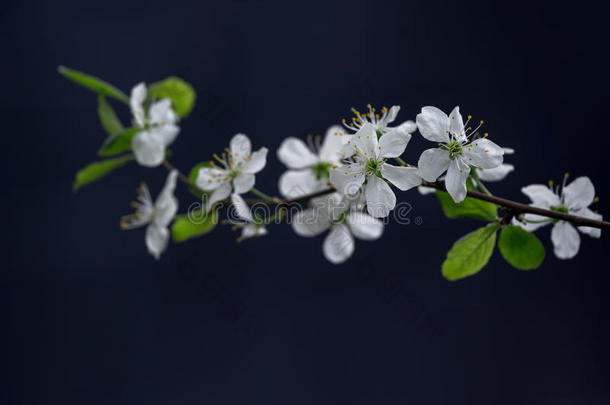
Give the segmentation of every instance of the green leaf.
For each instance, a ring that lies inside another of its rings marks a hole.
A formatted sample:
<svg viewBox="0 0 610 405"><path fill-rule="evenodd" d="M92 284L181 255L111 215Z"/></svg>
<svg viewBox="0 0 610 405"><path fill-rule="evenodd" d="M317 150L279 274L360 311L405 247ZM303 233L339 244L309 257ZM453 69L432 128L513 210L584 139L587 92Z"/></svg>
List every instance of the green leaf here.
<svg viewBox="0 0 610 405"><path fill-rule="evenodd" d="M465 235L455 242L447 254L447 258L442 265L442 273L445 278L451 281L457 280L474 274L480 271L487 263L493 252L496 236L496 232L499 226L496 222Z"/></svg>
<svg viewBox="0 0 610 405"><path fill-rule="evenodd" d="M462 218L472 218L487 221L494 221L497 217L497 208L494 204L484 201L476 199L467 196L461 203L456 204L447 192L436 190L436 195L440 202L443 211L446 216L451 219ZM468 189L473 189L469 182L467 183Z"/></svg>
<svg viewBox="0 0 610 405"><path fill-rule="evenodd" d="M208 168L213 167L212 162L208 161L204 161L206 162L201 162L195 165L190 171L188 177L191 184L196 184L196 182L200 168ZM202 199L202 193L197 189L189 186L189 190L196 198ZM207 192L203 194L208 194Z"/></svg>
<svg viewBox="0 0 610 405"><path fill-rule="evenodd" d="M214 229L218 222L218 216L217 211L213 210L209 214L205 215L205 207L185 215L179 215L175 217L172 227L172 240L177 243L183 242L190 239L201 236L210 232Z"/></svg>
<svg viewBox="0 0 610 405"><path fill-rule="evenodd" d="M194 106L196 94L193 88L190 84L179 78L171 76L161 81L151 84L148 91L149 98L164 99L170 99L174 110L179 117L184 117L188 116Z"/></svg>
<svg viewBox="0 0 610 405"><path fill-rule="evenodd" d="M124 131L113 136L108 137L104 142L98 153L101 156L113 156L131 150L131 143L132 139L136 133L140 131L140 129L135 127L126 129Z"/></svg>
<svg viewBox="0 0 610 405"><path fill-rule="evenodd" d="M98 100L98 115L101 123L106 132L110 135L115 135L124 131L123 125L120 121L111 105L107 102L105 96L99 93Z"/></svg>
<svg viewBox="0 0 610 405"><path fill-rule="evenodd" d="M537 237L533 234L524 230L518 226L506 226L501 230L498 242L498 246L502 255L507 262L516 268L522 270L530 270L539 267L543 262L545 255L545 248Z"/></svg>
<svg viewBox="0 0 610 405"><path fill-rule="evenodd" d="M78 189L105 176L116 169L124 165L134 159L133 155L128 155L115 158L92 163L77 172L76 178L73 187L74 191L78 190Z"/></svg>
<svg viewBox="0 0 610 405"><path fill-rule="evenodd" d="M84 87L96 92L121 101L128 105L130 100L128 96L114 86L96 77L74 70L62 66L58 66L58 72L67 78Z"/></svg>

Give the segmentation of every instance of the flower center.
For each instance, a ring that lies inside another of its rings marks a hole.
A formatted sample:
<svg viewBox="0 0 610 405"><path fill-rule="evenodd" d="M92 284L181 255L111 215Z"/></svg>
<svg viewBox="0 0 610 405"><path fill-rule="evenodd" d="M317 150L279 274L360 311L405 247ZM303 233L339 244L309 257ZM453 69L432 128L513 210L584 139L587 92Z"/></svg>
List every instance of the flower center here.
<svg viewBox="0 0 610 405"><path fill-rule="evenodd" d="M328 179L329 177L329 173L331 166L332 168L332 163L326 162L319 162L312 167L312 169L317 180Z"/></svg>
<svg viewBox="0 0 610 405"><path fill-rule="evenodd" d="M453 140L448 143L444 145L441 146L441 149L448 151L450 159L454 159L454 158L462 155L463 146L460 142Z"/></svg>
<svg viewBox="0 0 610 405"><path fill-rule="evenodd" d="M342 122L345 127L349 129L357 132L364 124L369 123L373 124L377 130L378 137L382 135L385 128L384 120L385 120L389 111L386 107L382 107L379 111L377 110L369 104L367 106L367 112L362 113L354 108L352 106L351 110L354 115L349 123L346 119L342 119ZM383 128L379 128L381 125Z"/></svg>
<svg viewBox="0 0 610 405"><path fill-rule="evenodd" d="M365 170L366 176L375 175L379 177L381 177L381 175L380 171L382 167L383 161L378 160L374 159L369 159L366 164L366 168Z"/></svg>

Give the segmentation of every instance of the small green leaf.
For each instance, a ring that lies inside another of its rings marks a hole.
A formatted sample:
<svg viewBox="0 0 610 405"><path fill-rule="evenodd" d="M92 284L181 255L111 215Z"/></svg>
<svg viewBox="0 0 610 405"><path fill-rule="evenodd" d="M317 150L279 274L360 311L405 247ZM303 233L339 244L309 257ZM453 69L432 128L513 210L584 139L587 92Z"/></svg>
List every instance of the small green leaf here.
<svg viewBox="0 0 610 405"><path fill-rule="evenodd" d="M218 216L217 211L213 210L207 215L205 213L205 209L203 208L184 215L179 215L175 217L172 227L172 240L177 243L183 242L192 238L199 237L212 231L218 223Z"/></svg>
<svg viewBox="0 0 610 405"><path fill-rule="evenodd" d="M204 161L206 162L201 162L197 164L190 170L189 175L189 180L191 184L196 184L197 179L199 171L199 169L204 168L208 168L213 167L212 162L208 161ZM196 198L202 199L202 194L199 190L189 186L189 190Z"/></svg>
<svg viewBox="0 0 610 405"><path fill-rule="evenodd" d="M452 197L446 192L436 190L436 195L440 202L443 211L446 216L451 219L462 218L472 218L487 221L494 221L497 217L497 208L494 204L484 201L476 199L467 196L461 203L457 204L453 201ZM467 183L468 189L473 189L469 182Z"/></svg>
<svg viewBox="0 0 610 405"><path fill-rule="evenodd" d="M530 270L539 267L543 262L545 255L545 248L537 237L533 234L524 230L518 226L507 226L502 229L499 236L498 245L499 249L502 255L507 262L516 268L522 270Z"/></svg>
<svg viewBox="0 0 610 405"><path fill-rule="evenodd" d="M77 172L76 178L73 187L74 191L75 191L86 185L99 179L134 159L133 155L128 155L115 158L92 163Z"/></svg>
<svg viewBox="0 0 610 405"><path fill-rule="evenodd" d="M62 66L58 66L58 72L67 78L84 87L96 92L121 101L129 105L129 97L119 89L112 85L96 77L74 70Z"/></svg>
<svg viewBox="0 0 610 405"><path fill-rule="evenodd" d="M102 126L109 135L115 135L124 131L124 129L120 121L111 105L107 102L105 96L99 93L98 100L98 115Z"/></svg>
<svg viewBox="0 0 610 405"><path fill-rule="evenodd" d="M451 281L457 280L477 273L486 265L493 252L496 238L496 232L499 226L497 223L493 223L465 235L455 242L447 254L447 258L442 265L442 273L445 278Z"/></svg>
<svg viewBox="0 0 610 405"><path fill-rule="evenodd" d="M175 77L169 77L161 81L151 84L148 91L149 98L162 99L170 99L174 110L179 117L184 117L188 116L194 106L196 94L193 88L190 84L179 78Z"/></svg>
<svg viewBox="0 0 610 405"><path fill-rule="evenodd" d="M131 150L131 141L134 136L140 129L135 127L126 129L124 131L113 136L109 136L104 142L98 153L101 156L113 156Z"/></svg>

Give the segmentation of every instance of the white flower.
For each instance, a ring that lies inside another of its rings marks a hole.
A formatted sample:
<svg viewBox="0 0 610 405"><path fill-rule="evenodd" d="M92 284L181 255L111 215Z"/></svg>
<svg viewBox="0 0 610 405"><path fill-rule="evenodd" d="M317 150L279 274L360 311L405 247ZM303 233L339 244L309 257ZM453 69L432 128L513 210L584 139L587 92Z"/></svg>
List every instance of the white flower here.
<svg viewBox="0 0 610 405"><path fill-rule="evenodd" d="M235 226L242 229L240 238L238 238L238 242L251 237L266 235L267 231L263 223L259 221L255 220L246 202L239 194L233 193L231 196L231 200L237 216L243 221L240 223L235 223Z"/></svg>
<svg viewBox="0 0 610 405"><path fill-rule="evenodd" d="M416 116L417 127L424 138L439 143L439 148L429 149L423 152L419 159L418 166L423 179L430 182L437 180L441 174L447 171L445 183L448 192L456 203L463 201L467 193L466 182L472 167L484 169L490 169L499 166L503 161L503 149L487 139L476 139L470 142L468 138L477 131L480 125L468 134L466 126L470 119L465 124L457 106L451 113L450 117L436 107L423 107L421 113Z"/></svg>
<svg viewBox="0 0 610 405"><path fill-rule="evenodd" d="M233 188L236 194L242 194L248 192L255 185L255 174L265 167L268 149L264 147L251 154L251 143L248 137L243 134L237 134L230 140L230 148L223 153L221 158L215 155L215 157L224 167L200 168L196 182L197 186L205 191L212 191L207 202L207 211L209 211L215 203L229 197Z"/></svg>
<svg viewBox="0 0 610 405"><path fill-rule="evenodd" d="M338 193L334 193L327 196L312 200L313 207L299 212L293 218L292 227L298 235L306 237L316 236L330 229L323 243L322 249L324 255L331 263L338 264L345 262L353 253L355 249L354 237L370 241L378 239L383 234L383 223L358 209L358 198L351 198L342 196Z"/></svg>
<svg viewBox="0 0 610 405"><path fill-rule="evenodd" d="M507 164L503 163L499 166L494 168L488 169L475 168L480 180L492 182L499 181L503 180L510 172L514 171L514 166L511 164ZM427 195L435 192L436 188L424 186L419 186L418 190L421 195ZM504 147L504 154L513 154L514 150L513 149ZM437 179L440 180L445 180L445 176L442 176ZM476 187L476 183L472 180L472 184Z"/></svg>
<svg viewBox="0 0 610 405"><path fill-rule="evenodd" d="M596 213L588 208L596 199L594 186L588 177L578 177L568 185L565 184L568 177L566 173L561 189L557 186L553 191L553 183L549 181L549 186L538 184L530 185L520 190L532 200L531 206L543 208L598 220L602 220L602 215ZM551 233L551 239L554 246L554 254L561 259L569 259L574 257L578 252L580 244L580 237L574 226L570 223L562 220L557 220L533 214L523 214L524 223L513 219L513 224L518 225L531 232L549 224L554 224ZM597 228L579 226L578 230L592 237L599 238L601 234L601 230Z"/></svg>
<svg viewBox="0 0 610 405"><path fill-rule="evenodd" d="M392 106L389 110L385 107L381 107L381 114L377 113L375 107L374 109L369 103L367 106L369 112L361 113L354 108L350 109L355 115L349 124L344 118L342 122L344 126L356 132L366 124L370 123L380 135L392 129L388 126L396 119L401 106ZM417 128L415 123L409 120L400 125L409 133L414 132Z"/></svg>
<svg viewBox="0 0 610 405"><path fill-rule="evenodd" d="M176 213L178 208L178 202L174 195L178 173L174 170L168 176L164 187L155 202L153 203L150 193L145 183L143 183L138 190L138 201L133 203L136 213L122 217L121 224L121 229L132 229L147 225L145 240L148 251L158 260L162 252L167 248L169 237L169 232L168 227Z"/></svg>
<svg viewBox="0 0 610 405"><path fill-rule="evenodd" d="M498 166L494 168L487 169L479 168L476 169L479 179L483 181L492 182L500 181L504 179L510 172L514 171L514 165L510 164L503 163ZM503 147L504 155L510 154L514 154L514 149L505 147Z"/></svg>
<svg viewBox="0 0 610 405"><path fill-rule="evenodd" d="M347 141L343 128L334 125L327 130L322 145L319 144L319 137L316 138L316 144L312 143L312 138L308 139L308 145L298 138L290 137L283 141L277 153L279 160L290 169L281 175L279 182L279 191L285 198L296 198L328 188L329 171L331 167L340 163L342 156L342 150Z"/></svg>
<svg viewBox="0 0 610 405"><path fill-rule="evenodd" d="M139 164L148 167L154 167L160 165L163 161L165 157L165 148L174 141L180 130L176 123L178 119L171 107L171 102L168 98L152 102L147 116L143 106L147 93L146 86L143 82L132 88L130 104L136 127L143 129L132 138L132 149Z"/></svg>
<svg viewBox="0 0 610 405"><path fill-rule="evenodd" d="M374 217L386 217L396 204L396 196L386 181L387 180L403 192L422 183L417 168L411 167L394 166L386 163L386 159L400 156L404 151L411 137L403 126L395 128L384 134L379 138L374 126L368 122L360 128L356 134L348 135L348 143L353 149L352 161L341 166L330 170L330 183L341 193L345 195L352 195L359 191L366 181L365 194L368 213Z"/></svg>

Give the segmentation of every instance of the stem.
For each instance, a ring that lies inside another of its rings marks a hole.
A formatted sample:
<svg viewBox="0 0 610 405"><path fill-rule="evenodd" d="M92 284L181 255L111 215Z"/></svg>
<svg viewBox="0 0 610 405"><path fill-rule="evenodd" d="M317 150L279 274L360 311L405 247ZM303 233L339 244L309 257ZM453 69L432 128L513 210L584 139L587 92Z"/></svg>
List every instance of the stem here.
<svg viewBox="0 0 610 405"><path fill-rule="evenodd" d="M250 191L251 192L260 198L267 202L275 202L276 200L272 197L264 193L253 187Z"/></svg>
<svg viewBox="0 0 610 405"><path fill-rule="evenodd" d="M502 208L512 216L528 213L539 215L569 222L577 226L584 226L602 229L610 229L610 222L602 221L555 211L540 208L472 190L468 190L467 194L469 197L489 202L494 204ZM282 200L269 197L262 193L268 200L260 196L265 202L285 207L301 204L314 198L337 192L332 187L321 191L290 200ZM443 191L447 191L443 181L430 182L422 181L422 186L434 188ZM203 193L204 191L189 181L188 177L178 171L178 179L185 184ZM168 171L177 170L170 162L164 160L163 165Z"/></svg>
<svg viewBox="0 0 610 405"><path fill-rule="evenodd" d="M401 165L406 166L407 166L407 163L405 161L398 157L397 157L393 159L395 160L395 161Z"/></svg>
<svg viewBox="0 0 610 405"><path fill-rule="evenodd" d="M492 194L481 181L476 170L477 169L472 169L470 175L471 173L471 176L475 181L477 185L477 187L481 190L486 194L491 196Z"/></svg>

